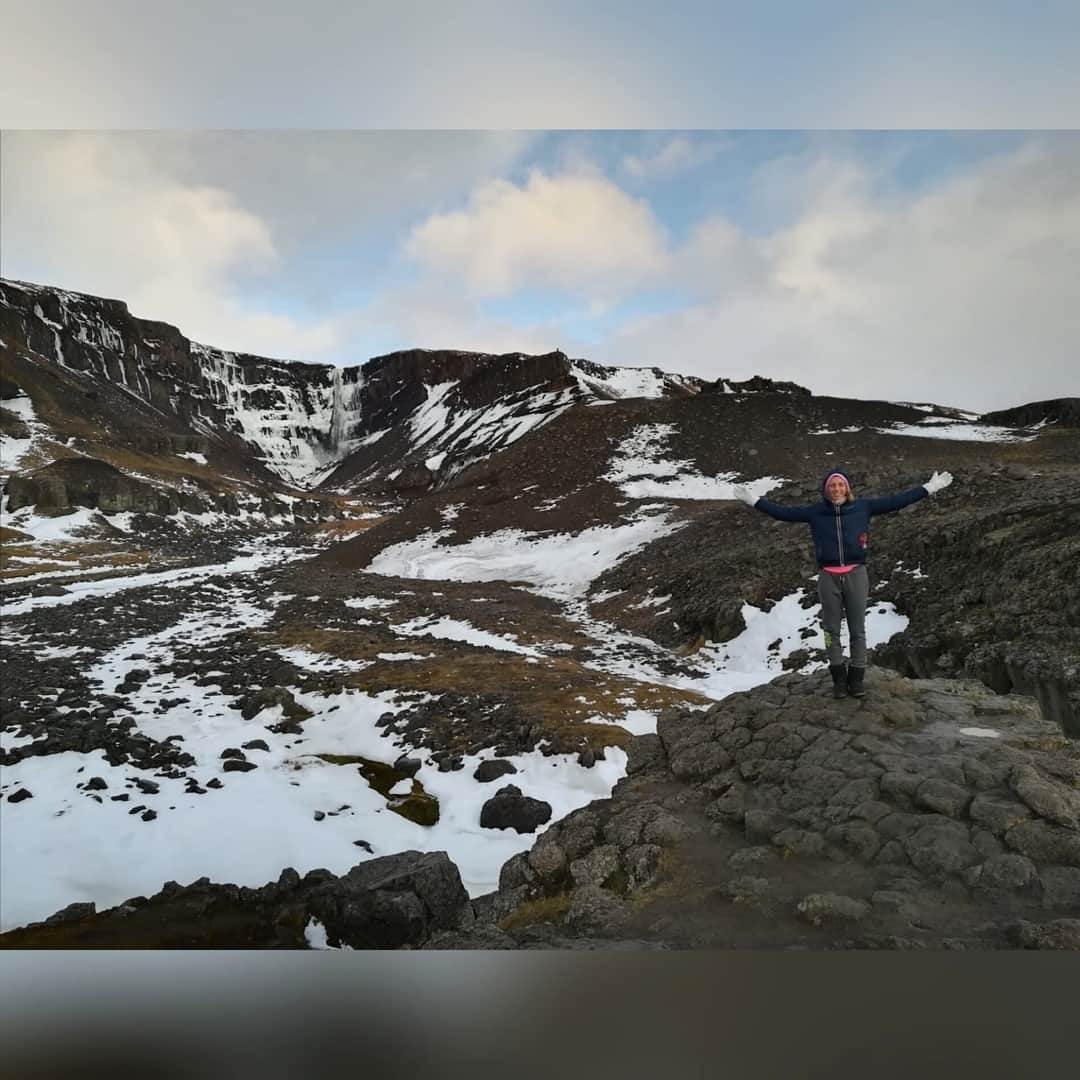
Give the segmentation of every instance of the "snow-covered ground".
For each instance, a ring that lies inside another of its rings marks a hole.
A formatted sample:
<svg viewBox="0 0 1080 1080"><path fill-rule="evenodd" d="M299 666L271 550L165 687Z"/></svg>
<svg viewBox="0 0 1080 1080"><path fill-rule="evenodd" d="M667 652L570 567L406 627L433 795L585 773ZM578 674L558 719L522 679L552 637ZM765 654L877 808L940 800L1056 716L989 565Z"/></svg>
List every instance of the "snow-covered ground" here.
<svg viewBox="0 0 1080 1080"><path fill-rule="evenodd" d="M783 478L769 477L740 480L735 473L706 476L697 471L690 461L674 459L664 456L664 446L675 433L674 424L650 424L637 427L617 447L610 467L604 478L618 485L623 494L634 499L664 498L669 499L734 499L733 488L742 483L757 497L764 496L768 491L784 482Z"/></svg>
<svg viewBox="0 0 1080 1080"><path fill-rule="evenodd" d="M24 460L39 439L48 434L45 425L38 420L31 400L26 394L14 398L6 399L2 402L3 408L21 419L29 432L28 437L20 438L0 433L0 481L6 481L7 476L19 470Z"/></svg>
<svg viewBox="0 0 1080 1080"><path fill-rule="evenodd" d="M368 572L423 580L490 581L502 580L526 582L544 594L562 598L584 595L591 581L625 557L661 537L676 531L682 524L670 522L666 513L643 514L630 523L617 526L599 526L574 534L559 533L540 535L509 529L475 538L463 544L448 546L438 543L451 531L438 530L383 549L367 567Z"/></svg>
<svg viewBox="0 0 1080 1080"><path fill-rule="evenodd" d="M147 585L169 588L181 587L197 579L225 574L247 574L264 567L300 557L302 552L273 546L272 538L262 538L251 553L238 556L227 563L195 566L90 581L74 582L65 586L65 591L60 595L42 594L4 603L4 616L11 617L39 608L73 604L86 597L108 595Z"/></svg>
<svg viewBox="0 0 1080 1080"><path fill-rule="evenodd" d="M990 425L983 425L960 421L948 421L933 417L929 417L917 424L898 424L887 427L874 428L878 433L911 437L966 441L989 442L1009 442L1030 441L1037 438L1037 433L1028 433L1023 430Z"/></svg>
<svg viewBox="0 0 1080 1080"><path fill-rule="evenodd" d="M665 378L671 383L688 387L692 384L677 375L665 375L650 368L634 368L618 367L603 369L603 374L587 372L576 364L571 364L571 373L582 387L588 391L618 398L656 398L664 396Z"/></svg>
<svg viewBox="0 0 1080 1080"><path fill-rule="evenodd" d="M445 773L426 761L416 778L440 803L440 821L432 827L420 826L388 810L386 799L369 786L354 765L328 763L317 755L357 755L390 762L398 754L374 723L382 713L402 708L392 695L352 691L326 697L293 690L297 701L313 711L301 737L276 735L267 727L281 718L278 706L247 721L213 689L188 680L154 678L137 695L148 704L165 693L187 699L162 714L140 711L139 729L158 739L183 731L183 749L197 759L190 771L204 782L217 775L224 787L188 795L184 781L155 777L161 793L149 799L133 789L128 802L110 800L142 773L127 766L110 766L101 752L26 758L5 770L4 785L31 789L35 798L5 806L0 825L4 857L0 862L0 927L6 929L40 918L76 900L92 900L102 907L158 891L165 880L191 881L200 876L254 886L276 878L285 865L302 872L322 866L340 874L363 859L404 850L448 851L472 896L494 889L502 862L534 843L534 836L479 827L480 809L498 785L480 785L471 778L477 764L493 751L467 758L463 770ZM571 756L545 757L537 751L510 758L519 771L512 779L524 792L552 803L554 819L607 794L625 769L625 754L610 748L605 760L586 770ZM247 773L224 773L221 750L257 738L265 740L270 750L246 752L260 767ZM99 803L75 789L75 783L97 776L108 784ZM144 804L157 810L158 818L148 823L130 810ZM115 681L123 665L112 662L107 681Z"/></svg>
<svg viewBox="0 0 1080 1080"><path fill-rule="evenodd" d="M538 650L522 644L509 634L494 634L475 627L463 620L457 620L446 617L435 618L429 617L420 617L405 623L391 624L391 628L396 632L404 635L421 637L430 636L439 639L465 642L471 644L538 658L541 654Z"/></svg>
<svg viewBox="0 0 1080 1080"><path fill-rule="evenodd" d="M501 784L478 784L471 774L491 750L466 758L463 769L441 773L427 752L386 737L378 717L407 707L418 696L351 689L324 696L290 687L296 700L312 712L300 735L273 732L282 712L276 705L247 721L207 671L198 678L158 673L128 694L138 730L158 740L182 733L181 746L197 763L186 770L202 784L217 776L224 787L189 794L184 780L155 776L161 792L146 798L133 783L147 774L127 765L111 766L100 751L26 758L3 771L4 794L25 787L34 797L14 804L5 799L0 824L0 927L9 928L42 918L71 902L92 900L101 907L158 891L166 880L187 882L202 876L254 886L276 878L285 865L303 872L322 866L340 874L362 860L407 849L449 852L472 896L494 889L504 860L534 844L536 835L480 828L480 809ZM713 701L768 681L782 672L781 660L817 639L818 605L803 607L803 589L779 601L767 612L744 606L745 631L729 642L706 645L689 660L701 675L668 675L662 671L663 648L591 617L585 597L592 579L642 545L676 528L655 504L628 525L539 538L506 531L447 549L436 532L384 551L368 569L423 580L489 581L506 577L559 600L566 614L593 643L587 667L640 681L694 691ZM179 647L218 640L240 628L259 629L290 594L252 592L253 571L295 554L268 546L227 564L77 584L66 595L33 597L8 606L5 616L149 583L172 588L212 574L225 576L173 625L153 634L133 637L93 663L86 674L97 691L112 694L136 666L164 670ZM573 755L518 754L510 759L518 771L506 781L553 806L553 821L597 798L605 798L625 772L626 754L610 746L603 761L584 769ZM417 780L440 803L439 822L422 827L394 813L352 764L331 764L318 755L358 756L390 764L406 750L422 758ZM400 620L394 628L406 638L431 637L523 653L527 662L540 664L566 646L558 642L528 647L509 634L493 634L462 620L432 615ZM655 730L657 717L628 694L619 699L623 715L590 717L595 723L617 723L635 735ZM347 673L366 665L296 647L277 651L300 669ZM870 645L886 640L906 624L887 603L872 603L867 622ZM221 752L256 738L269 748L245 752L258 769L225 773ZM346 602L356 610L393 615L394 597L356 597ZM431 653L388 648L384 658L421 664ZM99 802L74 786L93 777L106 781ZM156 810L156 819L144 821L138 805ZM24 741L11 734L5 747ZM126 803L111 798L130 791Z"/></svg>

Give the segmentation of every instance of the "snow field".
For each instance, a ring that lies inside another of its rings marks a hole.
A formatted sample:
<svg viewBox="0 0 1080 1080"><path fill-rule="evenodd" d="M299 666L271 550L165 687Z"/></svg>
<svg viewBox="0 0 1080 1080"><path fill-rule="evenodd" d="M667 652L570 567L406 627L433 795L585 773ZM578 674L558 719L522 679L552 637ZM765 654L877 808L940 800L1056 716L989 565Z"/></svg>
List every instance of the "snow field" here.
<svg viewBox="0 0 1080 1080"><path fill-rule="evenodd" d="M625 525L595 527L576 534L559 533L543 536L507 529L454 546L441 546L438 541L449 534L449 530L432 531L382 550L367 567L367 572L426 580L481 581L524 581L543 594L565 599L584 594L593 579L629 554L682 527L669 522L664 514L642 517Z"/></svg>
<svg viewBox="0 0 1080 1080"><path fill-rule="evenodd" d="M625 772L626 755L607 747L604 760L585 770L572 754L547 757L537 750L510 758L519 771L493 784L477 784L471 774L490 751L466 758L463 770L441 773L426 752L386 738L376 722L382 713L408 707L404 696L348 690L330 696L291 689L296 700L312 712L299 737L269 731L281 716L277 706L246 722L215 685L198 686L193 678L155 675L129 695L140 731L159 740L181 733L181 747L196 759L188 772L202 783L218 775L225 787L188 795L184 781L154 776L161 792L144 797L133 787L129 802L110 801L144 772L107 763L100 752L24 759L4 771L5 792L25 785L35 798L6 807L0 818L0 925L11 927L44 917L73 901L92 900L103 908L133 895L155 893L166 880L190 881L201 876L255 886L277 878L285 865L303 872L320 866L340 874L361 860L402 850L448 851L472 896L494 889L503 862L535 843L535 835L479 828L480 807L505 782L553 805L553 822L594 799L606 797ZM676 528L663 504L646 504L629 524L541 537L507 529L454 547L440 547L441 530L383 550L368 571L423 580L519 581L562 602L565 612L595 643L588 668L693 691L713 700L767 682L780 673L783 658L818 638L818 605L803 608L801 589L764 611L745 605L746 630L730 642L703 647L690 661L703 674L670 676L660 671L661 647L590 617L585 597L592 580L622 559ZM107 654L88 673L104 693L113 692L133 667L165 663L178 644L214 640L240 628L264 626L283 593L253 603L239 586L227 582L166 631L130 640ZM440 822L425 828L394 813L352 765L330 764L317 755L358 756L391 764L404 751L422 758L417 780L440 804ZM26 598L11 613L153 583L173 587L210 575L247 574L294 555L265 547L230 563L74 585L65 596ZM459 620L431 614L394 625L405 637L431 636L519 653L539 663L546 652ZM301 649L283 649L280 656L312 671L357 671L363 664ZM656 716L625 697L622 717L592 716L595 723L617 723L635 735L656 730ZM869 645L885 640L907 623L887 604L873 603L867 621ZM223 773L222 750L262 738L270 750L245 752L259 767L247 773ZM360 597L345 601L354 610L393 610L394 598ZM92 775L109 784L100 803L74 788ZM400 651L381 654L386 659L422 662L425 654ZM141 804L158 812L151 822L127 811ZM163 696L185 700L155 714ZM627 457L624 472L640 467Z"/></svg>
<svg viewBox="0 0 1080 1080"><path fill-rule="evenodd" d="M616 450L609 469L604 478L618 485L623 494L634 499L662 498L660 499L734 500L734 487L741 483L758 498L784 482L784 478L766 477L740 481L734 472L706 477L696 470L691 461L670 459L663 456L663 447L676 432L673 424L652 424L638 426L626 437Z"/></svg>

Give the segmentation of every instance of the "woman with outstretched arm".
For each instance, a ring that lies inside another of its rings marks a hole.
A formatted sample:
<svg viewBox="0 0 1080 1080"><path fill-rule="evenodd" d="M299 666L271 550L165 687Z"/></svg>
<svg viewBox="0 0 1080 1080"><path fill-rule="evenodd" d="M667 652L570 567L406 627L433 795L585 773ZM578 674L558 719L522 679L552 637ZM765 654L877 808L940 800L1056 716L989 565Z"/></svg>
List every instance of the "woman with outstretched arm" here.
<svg viewBox="0 0 1080 1080"><path fill-rule="evenodd" d="M763 498L755 498L745 487L737 486L733 492L737 499L780 521L804 522L810 525L819 570L818 585L826 650L834 688L834 697L863 696L866 659L865 621L868 595L868 578L865 566L870 518L878 514L891 513L937 492L951 484L953 478L949 472L935 472L926 483L903 492L879 498L855 498L848 475L839 469L827 475L822 485L823 501L809 506L785 507ZM846 618L850 636L851 666L845 666L840 638L841 618Z"/></svg>

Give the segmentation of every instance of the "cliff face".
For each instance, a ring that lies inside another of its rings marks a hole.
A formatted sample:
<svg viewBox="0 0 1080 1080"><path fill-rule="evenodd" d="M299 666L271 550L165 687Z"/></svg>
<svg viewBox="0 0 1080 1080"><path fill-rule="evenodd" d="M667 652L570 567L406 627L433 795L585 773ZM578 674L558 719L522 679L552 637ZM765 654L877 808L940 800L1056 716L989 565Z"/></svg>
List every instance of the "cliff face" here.
<svg viewBox="0 0 1080 1080"><path fill-rule="evenodd" d="M173 325L133 317L126 303L13 281L0 281L0 342L14 352L38 358L92 382L110 384L196 434L214 437L253 455L279 477L296 486L315 486L337 470L332 483L349 485L387 475L407 464L427 469L420 482L432 483L448 457L446 473L507 444L582 399L695 394L704 383L650 369L631 371L571 360L560 351L534 356L517 353L497 355L447 350L410 350L377 357L362 365L345 367L282 361L219 349L190 341Z"/></svg>
<svg viewBox="0 0 1080 1080"><path fill-rule="evenodd" d="M26 352L94 381L107 382L195 432L246 443L274 473L294 483L335 455L330 438L336 406L339 417L348 409L349 379L338 380L326 365L293 364L211 348L190 341L174 326L133 317L123 302L5 281L0 283L0 337L9 348Z"/></svg>

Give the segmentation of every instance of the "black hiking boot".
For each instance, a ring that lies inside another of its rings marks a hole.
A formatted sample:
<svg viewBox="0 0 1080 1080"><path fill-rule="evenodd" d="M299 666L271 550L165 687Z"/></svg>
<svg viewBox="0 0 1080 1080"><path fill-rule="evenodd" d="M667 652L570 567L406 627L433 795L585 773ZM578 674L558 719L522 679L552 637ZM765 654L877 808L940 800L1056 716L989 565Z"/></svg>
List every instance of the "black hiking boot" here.
<svg viewBox="0 0 1080 1080"><path fill-rule="evenodd" d="M829 670L833 680L833 696L837 699L841 699L847 696L848 690L846 682L847 669L845 664L830 665Z"/></svg>
<svg viewBox="0 0 1080 1080"><path fill-rule="evenodd" d="M865 695L864 680L865 668L857 667L849 667L847 675L847 689L849 694L854 697L861 697Z"/></svg>

